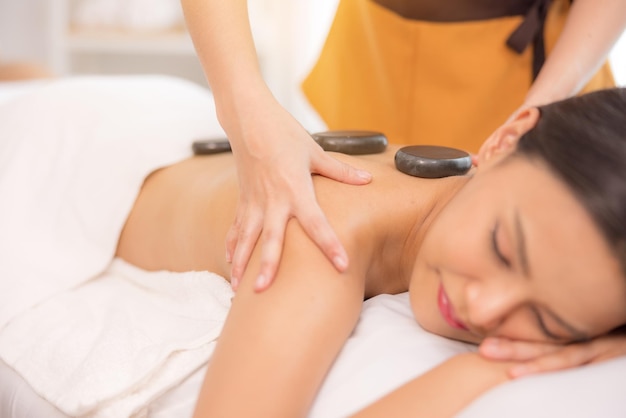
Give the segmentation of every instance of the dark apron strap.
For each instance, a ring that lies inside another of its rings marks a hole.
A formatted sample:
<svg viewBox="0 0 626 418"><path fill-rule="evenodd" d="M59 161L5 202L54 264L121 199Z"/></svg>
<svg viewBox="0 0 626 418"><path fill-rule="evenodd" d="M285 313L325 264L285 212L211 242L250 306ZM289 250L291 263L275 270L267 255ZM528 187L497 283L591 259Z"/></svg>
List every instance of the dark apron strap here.
<svg viewBox="0 0 626 418"><path fill-rule="evenodd" d="M552 0L537 0L527 13L523 21L509 37L506 43L509 48L520 54L533 42L533 63L532 67L533 73L533 80L536 78L544 63L546 58L544 34L544 27L549 7Z"/></svg>

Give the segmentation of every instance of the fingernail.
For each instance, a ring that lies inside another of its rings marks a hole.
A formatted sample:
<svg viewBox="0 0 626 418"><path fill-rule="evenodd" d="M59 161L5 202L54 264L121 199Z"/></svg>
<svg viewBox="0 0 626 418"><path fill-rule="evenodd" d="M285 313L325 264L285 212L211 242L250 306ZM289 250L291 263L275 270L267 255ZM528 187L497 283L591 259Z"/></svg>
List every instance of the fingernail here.
<svg viewBox="0 0 626 418"><path fill-rule="evenodd" d="M257 277L255 284L255 288L258 290L264 289L268 284L269 280L268 279L265 275L261 274Z"/></svg>
<svg viewBox="0 0 626 418"><path fill-rule="evenodd" d="M236 290L239 284L239 280L235 277L231 277L231 286L233 290Z"/></svg>
<svg viewBox="0 0 626 418"><path fill-rule="evenodd" d="M226 258L225 256L227 263L231 263L232 261L232 256L230 252L230 251L227 250L226 253Z"/></svg>
<svg viewBox="0 0 626 418"><path fill-rule="evenodd" d="M481 354L492 359L507 359L511 357L512 353L510 349L506 344L502 344L500 339L489 338L484 341L480 344L479 350Z"/></svg>
<svg viewBox="0 0 626 418"><path fill-rule="evenodd" d="M500 352L499 345L497 341L493 341L490 340L483 342L480 347L480 351L484 354L491 356L495 356L499 354Z"/></svg>
<svg viewBox="0 0 626 418"><path fill-rule="evenodd" d="M364 180L368 180L368 181L372 179L372 175L368 171L362 170L357 170L356 174L357 174L358 177Z"/></svg>
<svg viewBox="0 0 626 418"><path fill-rule="evenodd" d="M335 256L333 259L333 264L335 265L336 269L342 272L346 270L348 266L348 263L346 258L342 256Z"/></svg>

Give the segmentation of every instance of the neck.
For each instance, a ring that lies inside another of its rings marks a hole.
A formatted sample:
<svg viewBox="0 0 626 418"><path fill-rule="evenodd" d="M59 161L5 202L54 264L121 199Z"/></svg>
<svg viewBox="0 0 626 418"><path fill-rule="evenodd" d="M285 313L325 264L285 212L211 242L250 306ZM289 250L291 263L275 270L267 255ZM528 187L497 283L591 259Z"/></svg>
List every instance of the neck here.
<svg viewBox="0 0 626 418"><path fill-rule="evenodd" d="M407 222L395 221L399 228L393 237L389 236L381 252L382 256L377 258L379 265L376 270L381 272L381 277L394 278L386 283L393 282L394 289L388 289L390 294L405 291L409 288L409 284L416 258L418 257L422 243L431 225L448 203L472 176L460 176L438 180L438 183L432 193L424 193L420 190L420 199L424 202L423 206L412 211ZM424 196L430 196L425 202Z"/></svg>

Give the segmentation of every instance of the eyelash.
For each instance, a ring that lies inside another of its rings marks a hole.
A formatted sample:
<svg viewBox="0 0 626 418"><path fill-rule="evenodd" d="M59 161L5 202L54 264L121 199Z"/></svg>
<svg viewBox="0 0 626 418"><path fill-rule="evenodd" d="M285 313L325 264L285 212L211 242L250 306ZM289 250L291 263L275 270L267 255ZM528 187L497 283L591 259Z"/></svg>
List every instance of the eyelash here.
<svg viewBox="0 0 626 418"><path fill-rule="evenodd" d="M511 264L510 260L505 257L502 253L498 245L497 238L497 234L499 227L499 222L496 222L491 234L491 242L492 248L499 262L501 262L505 267L510 268Z"/></svg>
<svg viewBox="0 0 626 418"><path fill-rule="evenodd" d="M536 307L531 307L532 312L533 312L536 317L539 327L544 335L553 340L561 340L561 338L560 338L548 330L542 317Z"/></svg>

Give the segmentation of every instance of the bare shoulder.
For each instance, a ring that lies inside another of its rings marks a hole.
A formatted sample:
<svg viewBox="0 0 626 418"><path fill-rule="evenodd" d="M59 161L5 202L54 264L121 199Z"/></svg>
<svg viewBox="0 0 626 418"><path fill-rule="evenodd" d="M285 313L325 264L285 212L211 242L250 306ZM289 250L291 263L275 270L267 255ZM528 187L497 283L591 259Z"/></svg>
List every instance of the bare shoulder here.
<svg viewBox="0 0 626 418"><path fill-rule="evenodd" d="M437 196L443 182L423 179L409 176L398 171L394 164L395 148L390 148L386 153L362 156L333 155L338 159L346 162L355 167L367 170L372 173L373 179L370 184L359 186L349 185L318 176L315 180L316 193L318 201L333 228L340 238L349 255L351 265L357 264L361 271L368 272L369 295L402 291L401 287L406 285L390 279L394 274L389 272L387 266L380 267L379 253L396 254L396 250L406 238L406 231L422 221L437 200Z"/></svg>

